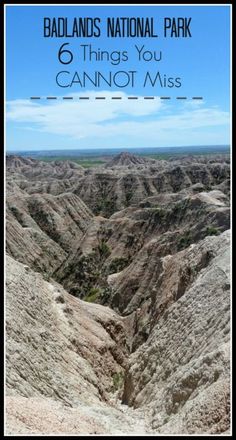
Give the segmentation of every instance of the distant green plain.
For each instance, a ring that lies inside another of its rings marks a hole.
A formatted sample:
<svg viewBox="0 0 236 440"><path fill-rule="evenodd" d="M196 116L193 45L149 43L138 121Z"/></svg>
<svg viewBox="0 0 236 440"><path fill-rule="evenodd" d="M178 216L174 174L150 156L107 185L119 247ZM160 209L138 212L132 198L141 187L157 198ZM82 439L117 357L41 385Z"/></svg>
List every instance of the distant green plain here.
<svg viewBox="0 0 236 440"><path fill-rule="evenodd" d="M70 155L45 155L37 155L37 159L47 162L58 161L71 161L76 163L80 165L85 168L97 167L105 164L112 159L113 155L95 155L93 156L89 155L87 156L85 155L81 157ZM191 152L167 152L152 154L154 153L148 153L136 154L142 157L147 157L158 160L169 160L172 158L179 158L185 156L194 156L212 154L222 154L222 152L216 152L218 151L213 152L206 149L207 150L199 152L195 150ZM223 154L227 154L227 152L223 152Z"/></svg>
<svg viewBox="0 0 236 440"><path fill-rule="evenodd" d="M81 158L70 156L38 156L37 159L40 160L47 162L58 161L69 161L74 162L80 165L85 168L88 168L97 166L105 164L107 162L104 160L96 158L98 157Z"/></svg>

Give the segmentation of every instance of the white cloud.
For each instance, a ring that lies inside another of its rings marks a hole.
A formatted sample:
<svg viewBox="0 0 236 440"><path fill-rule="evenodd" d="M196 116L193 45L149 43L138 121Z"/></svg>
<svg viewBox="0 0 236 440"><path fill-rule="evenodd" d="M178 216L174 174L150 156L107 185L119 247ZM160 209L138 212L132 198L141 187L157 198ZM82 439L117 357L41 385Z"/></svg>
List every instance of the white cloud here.
<svg viewBox="0 0 236 440"><path fill-rule="evenodd" d="M39 100L41 101L19 100L9 101L7 105L7 121L20 123L27 129L32 128L36 131L52 134L66 136L73 139L96 140L121 138L128 141L137 139L145 144L156 140L157 144L163 143L169 145L200 143L207 143L202 140L204 131L209 143L215 143L214 133L221 127L225 126L225 138L228 139L229 114L216 107L207 108L203 102L185 102L174 105L169 101L165 103L157 98L153 100L145 100L141 97L137 100L129 100L125 93L102 91L98 94L94 92L86 92L83 96L89 96L90 100L79 100L78 95L74 94L74 100L69 101L63 100L60 96L56 101ZM105 96L107 100L95 100L95 96ZM111 96L122 96L123 100L112 100ZM90 142L91 146L97 142Z"/></svg>

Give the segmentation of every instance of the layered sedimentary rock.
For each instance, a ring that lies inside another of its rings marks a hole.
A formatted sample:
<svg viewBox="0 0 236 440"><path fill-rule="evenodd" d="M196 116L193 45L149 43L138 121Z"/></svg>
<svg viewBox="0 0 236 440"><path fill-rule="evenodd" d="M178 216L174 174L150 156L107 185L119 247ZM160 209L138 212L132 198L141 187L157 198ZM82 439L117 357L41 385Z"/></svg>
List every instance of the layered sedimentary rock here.
<svg viewBox="0 0 236 440"><path fill-rule="evenodd" d="M230 385L230 303L230 233L227 231L218 237L209 237L174 256L165 257L162 261L162 272L152 296L150 311L150 332L146 342L131 355L124 388L123 401L137 407L143 407L149 411L152 427L160 433L185 434L222 433L229 429Z"/></svg>
<svg viewBox="0 0 236 440"><path fill-rule="evenodd" d="M99 305L87 304L71 296L58 285L45 282L42 277L11 258L7 259L7 331L8 335L7 352L7 367L8 423L10 432L58 432L135 433L137 426L145 433L220 433L229 429L229 348L230 337L229 242L230 235L228 231L217 237L209 237L174 256L165 257L162 262L162 273L152 297L152 305L149 309L149 338L130 357L127 366L127 318L120 318L109 309ZM123 399L124 403L138 408L138 412L123 412L110 397L114 390L116 374L124 374L125 368ZM144 318L138 309L136 319L136 332L142 331L142 322ZM42 415L38 415L37 407L41 408ZM68 419L74 422L73 428L68 423ZM140 426L134 424L138 417ZM118 422L113 425L115 417Z"/></svg>
<svg viewBox="0 0 236 440"><path fill-rule="evenodd" d="M7 200L6 209L6 222L7 236L6 249L9 255L22 262L28 264L33 268L49 275L57 267L66 259L76 242L85 232L92 218L92 213L82 201L75 195L70 193L66 193L56 196L45 194L39 194L29 195L26 193L16 191L16 194L10 194Z"/></svg>
<svg viewBox="0 0 236 440"><path fill-rule="evenodd" d="M115 309L127 314L135 310L149 294L159 274L159 268L158 261L164 256L182 249L210 234L217 234L229 228L229 209L227 197L221 191L212 191L208 193L202 192L188 195L184 193L172 194L163 194L145 199L137 207L130 207L116 213L108 219L96 216L91 223L82 239L74 250L66 260L54 273L55 278L74 294L81 297L86 296L93 286L100 290L101 302L109 304Z"/></svg>
<svg viewBox="0 0 236 440"><path fill-rule="evenodd" d="M6 245L7 256L6 277L6 360L7 434L124 434L209 434L230 432L230 211L229 189L230 165L228 156L174 157L167 161L142 158L127 154L121 154L102 167L85 170L73 163L57 161L49 163L15 156L7 158Z"/></svg>
<svg viewBox="0 0 236 440"><path fill-rule="evenodd" d="M56 195L67 191L76 193L92 210L95 215L99 214L108 217L117 211L138 203L145 198L164 192L176 192L200 182L207 191L218 185L229 182L230 174L230 164L228 155L221 155L186 157L167 161L144 158L126 153L122 153L115 157L103 167L96 167L86 170L77 164L67 161L42 162L32 159L13 156L7 157L7 175L10 180L14 180L20 188L30 193L46 192Z"/></svg>
<svg viewBox="0 0 236 440"><path fill-rule="evenodd" d="M128 431L135 428L133 419L125 416L122 411L114 407L114 403L110 397L117 389L117 378L122 376L127 360L127 351L124 325L121 318L109 308L83 302L70 295L59 285L46 282L41 275L34 272L27 266L7 257L6 271L7 275L6 320L7 342L6 352L7 368L6 375L8 424L9 432L37 432L50 433L67 432L98 433L111 432L113 422L115 432L125 432L124 423Z"/></svg>

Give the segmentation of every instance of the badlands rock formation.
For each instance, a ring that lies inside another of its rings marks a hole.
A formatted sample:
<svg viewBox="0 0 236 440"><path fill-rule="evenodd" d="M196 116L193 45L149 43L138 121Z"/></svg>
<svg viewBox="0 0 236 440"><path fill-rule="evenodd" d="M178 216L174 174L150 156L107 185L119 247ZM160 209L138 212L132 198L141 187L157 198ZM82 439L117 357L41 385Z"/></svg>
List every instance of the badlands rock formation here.
<svg viewBox="0 0 236 440"><path fill-rule="evenodd" d="M140 156L137 156L127 152L123 152L112 158L112 160L107 163L105 167L107 168L111 168L119 166L123 167L124 166L131 168L136 168L138 164L139 165L144 165L148 164L155 163L154 159L145 158Z"/></svg>
<svg viewBox="0 0 236 440"><path fill-rule="evenodd" d="M121 154L103 167L86 170L72 162L45 162L14 156L7 157L6 248L7 252L6 281L6 383L7 407L6 430L8 434L190 434L230 433L230 255L229 160L227 156L205 156L159 161Z"/></svg>
<svg viewBox="0 0 236 440"><path fill-rule="evenodd" d="M41 275L32 271L26 266L8 257L6 269L7 275L6 321L7 339L7 369L6 374L7 390L7 434L37 433L42 434L60 433L67 434L133 433L140 429L144 433L144 423L138 422L138 415L128 414L115 403L114 394L117 390L117 378L122 377L128 355L127 351L124 326L122 319L107 307L83 302L70 295L59 285L46 282Z"/></svg>
<svg viewBox="0 0 236 440"><path fill-rule="evenodd" d="M49 194L40 194L28 195L27 193L15 191L8 196L6 205L7 211L6 219L7 221L7 243L6 248L9 255L22 262L28 264L33 268L49 274L64 260L73 247L76 240L83 236L92 218L92 214L88 207L75 195L71 193L66 193L56 196Z"/></svg>
<svg viewBox="0 0 236 440"><path fill-rule="evenodd" d="M202 433L216 434L225 432L229 428L230 388L230 366L229 362L230 350L230 303L229 244L230 236L228 231L217 237L207 238L176 255L165 257L162 261L162 271L150 304L150 327L148 339L131 355L124 388L123 401L135 407L143 406L149 410L152 428L161 433L185 434Z"/></svg>

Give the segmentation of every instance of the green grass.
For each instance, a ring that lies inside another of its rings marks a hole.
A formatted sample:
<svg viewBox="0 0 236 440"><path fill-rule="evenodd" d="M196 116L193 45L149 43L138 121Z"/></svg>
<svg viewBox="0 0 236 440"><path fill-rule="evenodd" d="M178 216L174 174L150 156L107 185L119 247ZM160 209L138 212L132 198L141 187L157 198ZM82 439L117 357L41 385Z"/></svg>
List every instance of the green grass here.
<svg viewBox="0 0 236 440"><path fill-rule="evenodd" d="M100 244L99 243L98 248L100 255L106 258L110 255L111 252L109 247L105 242L103 239Z"/></svg>
<svg viewBox="0 0 236 440"><path fill-rule="evenodd" d="M118 373L114 373L113 378L113 390L116 391L121 388L124 382L124 373L122 372L116 372Z"/></svg>
<svg viewBox="0 0 236 440"><path fill-rule="evenodd" d="M47 162L58 161L66 161L66 160L74 162L84 167L85 168L89 168L99 166L107 163L107 160L111 160L112 156L106 156L108 155L103 156L97 155L92 156L84 154L84 155L80 157L76 156L64 155L46 156L42 154L41 156L37 156L37 159ZM211 149L201 150L198 151L193 149L193 150L190 149L185 151L177 151L154 153L148 153L143 152L142 154L138 154L139 156L152 158L158 160L168 160L174 157L176 158L188 155L199 156L211 154L229 154L228 150L224 151L212 151Z"/></svg>
<svg viewBox="0 0 236 440"><path fill-rule="evenodd" d="M215 235L219 235L220 232L219 232L218 228L216 228L212 226L208 226L206 229L206 232L208 236L211 235L209 236Z"/></svg>
<svg viewBox="0 0 236 440"><path fill-rule="evenodd" d="M102 165L106 163L104 160L96 158L97 157L85 158L80 158L69 156L40 156L36 159L47 162L60 161L69 161L74 162L84 167L84 168L88 168L97 166Z"/></svg>
<svg viewBox="0 0 236 440"><path fill-rule="evenodd" d="M151 207L152 212L156 213L157 214L159 218L161 218L165 217L167 211L164 209L160 207L156 206L155 205L152 209Z"/></svg>
<svg viewBox="0 0 236 440"><path fill-rule="evenodd" d="M77 163L82 166L82 167L87 168L93 167L105 164L106 162L102 160L96 159L88 160L84 160L80 159L82 160L76 160L76 164Z"/></svg>
<svg viewBox="0 0 236 440"><path fill-rule="evenodd" d="M129 264L130 260L129 258L123 257L118 257L114 259L113 259L111 263L110 262L109 271L110 275L112 273L120 272L122 270Z"/></svg>
<svg viewBox="0 0 236 440"><path fill-rule="evenodd" d="M91 288L89 292L83 299L84 301L92 303L96 301L100 294L100 289L98 288Z"/></svg>
<svg viewBox="0 0 236 440"><path fill-rule="evenodd" d="M180 250L184 249L190 245L192 241L191 231L190 233L190 231L186 231L183 236L179 237L178 242L178 250Z"/></svg>
<svg viewBox="0 0 236 440"><path fill-rule="evenodd" d="M158 160L169 160L172 156L173 158L173 154L171 153L172 154L166 153L162 154L144 154L141 156L146 157Z"/></svg>
<svg viewBox="0 0 236 440"><path fill-rule="evenodd" d="M173 152L175 151L169 152L160 153L152 154L146 153L142 153L141 157L147 157L158 160L168 160L174 157L189 156L187 155L196 156L220 154L229 154L229 150L223 151L216 151L208 150L202 151L190 150L188 151L179 151Z"/></svg>

